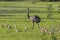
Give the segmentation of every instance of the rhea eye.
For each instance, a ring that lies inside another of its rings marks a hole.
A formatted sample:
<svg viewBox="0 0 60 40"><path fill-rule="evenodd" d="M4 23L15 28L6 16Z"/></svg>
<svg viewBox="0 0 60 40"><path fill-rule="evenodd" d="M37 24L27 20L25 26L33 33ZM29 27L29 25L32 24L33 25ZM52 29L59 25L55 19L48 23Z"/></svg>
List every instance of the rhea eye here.
<svg viewBox="0 0 60 40"><path fill-rule="evenodd" d="M27 17L31 20L33 24L32 29L32 31L34 27L34 23L37 23L38 25L39 30L40 29L39 24L41 22L41 18L39 16L35 15L31 16L29 15L30 11L30 8L28 8L27 13Z"/></svg>

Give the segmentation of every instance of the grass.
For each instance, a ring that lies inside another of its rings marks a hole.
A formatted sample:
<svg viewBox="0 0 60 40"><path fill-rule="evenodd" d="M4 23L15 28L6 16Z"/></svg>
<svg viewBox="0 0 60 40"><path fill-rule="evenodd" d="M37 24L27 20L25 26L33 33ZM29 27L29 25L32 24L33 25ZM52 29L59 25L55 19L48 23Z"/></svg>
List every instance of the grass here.
<svg viewBox="0 0 60 40"><path fill-rule="evenodd" d="M26 15L27 11L26 7L27 9L27 7L31 7L30 10L31 8L30 13L30 15L37 15L42 18L47 18L45 19L41 19L40 27L44 27L43 26L50 30L52 25L56 27L58 29L59 28L58 24L60 24L60 19L57 18L59 18L60 18L60 14L56 11L60 8L56 8L60 5L60 2L38 2L35 4L34 4L30 2L0 2L0 40L43 40L41 39L45 36L42 36L42 34L38 29L36 22L35 25L33 32L31 29L32 27L32 22L28 19ZM52 4L53 6L53 8L55 8L53 13L52 18L56 18L56 19L50 19L52 20L47 19L48 11L48 9L46 8L38 8L43 6L46 7L44 6L48 7L49 4ZM21 32L16 33L14 29L15 28L9 29L6 27L2 29L1 26L1 24L10 24L13 28L14 23L15 24L17 25L17 29L21 29L23 31ZM51 35L46 34L45 37L49 39L47 40L50 40L51 36ZM59 32L55 33L57 35L55 35L57 38L60 38L60 33ZM24 30L25 25L27 28L28 26L28 30L26 33ZM57 39L59 40L60 40L60 39ZM10 16L9 17L9 15L10 15Z"/></svg>

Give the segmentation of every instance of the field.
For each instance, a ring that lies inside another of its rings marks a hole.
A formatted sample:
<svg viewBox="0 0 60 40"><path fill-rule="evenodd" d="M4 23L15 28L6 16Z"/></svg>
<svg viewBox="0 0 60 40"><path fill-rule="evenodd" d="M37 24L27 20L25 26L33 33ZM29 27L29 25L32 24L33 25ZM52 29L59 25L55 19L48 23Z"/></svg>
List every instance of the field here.
<svg viewBox="0 0 60 40"><path fill-rule="evenodd" d="M60 2L39 2L35 3L27 2L0 2L0 40L42 40L43 38L47 38L47 40L51 40L51 35L45 34L44 36L43 33L42 34L38 28L36 22L35 25L33 32L32 29L32 23L27 17L27 9L29 6L31 10L30 11L30 15L39 15L37 16L41 17L41 21L39 25L41 26L39 27L44 27L48 29L49 31L53 25L56 29L59 29L60 27L59 23L60 25L60 14L59 10L60 12L59 8L60 10L59 4L60 6ZM54 7L51 17L53 18L51 19L47 18L49 12L48 11L48 7L51 3L52 7L53 9ZM60 32L55 32L54 36L58 39L56 40L60 40ZM6 27L2 28L1 24L2 25L3 24L5 25L10 24L12 28L13 29L9 29ZM16 24L17 25L17 29L19 30L23 30L20 32L16 33L14 28L13 25ZM28 26L28 30L26 31L24 31L26 26L27 28ZM45 7L47 8L44 8Z"/></svg>

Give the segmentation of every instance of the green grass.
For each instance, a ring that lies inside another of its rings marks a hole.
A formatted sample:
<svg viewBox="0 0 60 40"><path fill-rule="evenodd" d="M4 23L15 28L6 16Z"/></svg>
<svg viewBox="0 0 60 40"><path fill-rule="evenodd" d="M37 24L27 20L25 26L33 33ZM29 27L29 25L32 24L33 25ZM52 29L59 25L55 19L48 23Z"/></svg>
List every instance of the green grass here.
<svg viewBox="0 0 60 40"><path fill-rule="evenodd" d="M31 11L30 9L30 15L39 15L37 16L41 17L41 22L39 23L40 27L44 27L43 26L47 28L49 30L50 30L52 25L56 27L58 29L59 28L58 24L60 24L60 19L50 19L52 20L47 19L48 12L48 9L46 8L38 8L40 7L44 7L42 6L46 7L44 6L48 7L50 3L51 4L54 6L52 7L56 9L52 9L55 11L53 12L52 13L52 18L60 18L60 14L56 11L60 9L59 8L58 6L60 5L60 2L38 2L35 4L34 4L30 2L0 2L0 40L42 40L43 36L44 37L40 31L39 32L36 22L35 25L33 32L32 29L32 22L28 19L26 14L27 12L27 7L30 7ZM12 29L9 29L6 27L2 29L1 26L3 24L10 24L12 27ZM21 32L16 33L13 27L14 23L15 24L17 25L17 29L19 29L23 31ZM55 35L57 38L60 38L60 33L59 32L55 32ZM51 35L46 34L45 37L49 39L47 40L50 40L51 36ZM24 27L28 27L28 31L25 32L24 29ZM46 19L42 19L42 18L46 18ZM60 39L57 39L59 40L60 40ZM4 15L6 16L3 16ZM10 16L9 17L9 15L10 15Z"/></svg>

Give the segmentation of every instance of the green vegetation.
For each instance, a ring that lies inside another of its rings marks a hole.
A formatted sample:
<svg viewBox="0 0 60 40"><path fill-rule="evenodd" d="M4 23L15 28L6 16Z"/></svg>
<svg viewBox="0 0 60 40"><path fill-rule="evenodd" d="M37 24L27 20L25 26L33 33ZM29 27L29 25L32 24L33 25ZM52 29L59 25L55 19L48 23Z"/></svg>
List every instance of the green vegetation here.
<svg viewBox="0 0 60 40"><path fill-rule="evenodd" d="M36 2L59 2L60 0L0 0L1 1L27 1L35 3Z"/></svg>
<svg viewBox="0 0 60 40"><path fill-rule="evenodd" d="M0 2L0 40L43 40L44 38L47 38L48 40L52 39L52 40L54 40L54 39L57 40L57 39L60 40L60 33L59 32L55 32L55 34L54 35L45 34L43 35L43 33L40 32L40 30L39 31L37 25L35 25L34 30L32 32L31 27L32 27L32 22L27 18L27 8L30 7L30 15L38 15L39 17L41 17L41 23L40 23L40 27L43 27L43 26L46 27L49 30L51 29L51 26L55 26L57 30L60 27L57 25L60 24L60 19L59 18L60 18L60 7L59 7L60 3L59 2L39 2L34 4L30 2ZM52 11L51 16L53 19L50 20L50 19L47 18L49 11L48 10L49 5L51 4L53 9L50 10L54 10ZM1 28L1 26L3 23L5 26L6 24L10 24L12 26L12 29L8 29L7 27ZM17 29L22 30L22 32L18 32L17 34L14 29L13 26L15 24L17 25ZM24 27L28 27L28 30L26 32L24 31ZM44 7L46 7L45 9ZM56 38L58 38L56 39Z"/></svg>

